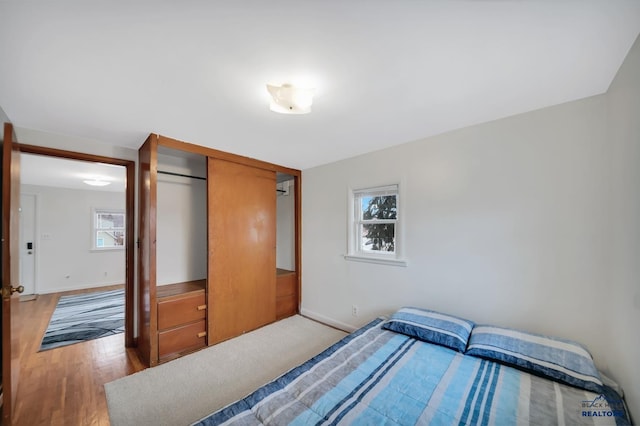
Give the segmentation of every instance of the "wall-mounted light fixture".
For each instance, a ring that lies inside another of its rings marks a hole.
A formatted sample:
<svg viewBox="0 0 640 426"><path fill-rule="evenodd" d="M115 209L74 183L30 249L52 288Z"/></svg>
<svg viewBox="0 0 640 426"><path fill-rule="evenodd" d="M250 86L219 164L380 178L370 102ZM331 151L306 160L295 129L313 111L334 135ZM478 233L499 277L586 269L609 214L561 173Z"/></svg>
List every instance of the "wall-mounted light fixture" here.
<svg viewBox="0 0 640 426"><path fill-rule="evenodd" d="M83 183L87 184L87 185L100 187L109 185L112 183L111 182L104 180L96 179L92 179L90 180L83 180Z"/></svg>
<svg viewBox="0 0 640 426"><path fill-rule="evenodd" d="M270 105L270 109L275 112L287 114L305 114L311 112L311 107L313 100L315 89L311 88L303 88L295 87L289 84L284 84L279 86L267 84L267 88L272 98Z"/></svg>

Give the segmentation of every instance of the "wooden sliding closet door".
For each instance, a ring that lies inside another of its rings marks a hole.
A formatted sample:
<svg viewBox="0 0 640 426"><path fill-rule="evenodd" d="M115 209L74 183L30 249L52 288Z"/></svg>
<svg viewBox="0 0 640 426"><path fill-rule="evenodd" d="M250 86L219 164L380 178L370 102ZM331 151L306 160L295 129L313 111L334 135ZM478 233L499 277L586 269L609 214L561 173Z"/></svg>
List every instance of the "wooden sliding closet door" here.
<svg viewBox="0 0 640 426"><path fill-rule="evenodd" d="M276 313L276 172L209 157L208 162L208 185L209 189L208 208L209 237L208 304L208 345L214 344L275 321Z"/></svg>

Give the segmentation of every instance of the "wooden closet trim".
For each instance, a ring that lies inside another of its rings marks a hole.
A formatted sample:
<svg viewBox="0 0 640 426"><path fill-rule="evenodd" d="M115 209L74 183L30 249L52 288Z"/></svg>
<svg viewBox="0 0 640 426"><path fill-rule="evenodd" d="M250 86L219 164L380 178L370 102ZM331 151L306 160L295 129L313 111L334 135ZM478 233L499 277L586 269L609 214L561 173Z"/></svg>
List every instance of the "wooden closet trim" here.
<svg viewBox="0 0 640 426"><path fill-rule="evenodd" d="M301 303L302 281L302 235L302 226L301 222L302 218L302 180L301 171L296 175L294 177L294 190L295 194L294 207L294 218L295 222L294 227L295 237L294 235L295 245L295 249L294 260L296 269L297 285L297 294L298 298L297 303L297 313L300 314Z"/></svg>
<svg viewBox="0 0 640 426"><path fill-rule="evenodd" d="M126 229L125 258L126 267L125 300L125 347L136 347L136 341L134 335L134 269L135 212L134 210L135 190L135 161L90 154L31 145L19 144L18 147L20 152L24 153L49 156L59 158L109 164L123 166L126 168L126 178L127 182L125 191Z"/></svg>
<svg viewBox="0 0 640 426"><path fill-rule="evenodd" d="M138 325L139 329L138 350L142 360L151 367L158 364L157 314L156 293L156 253L155 249L156 233L157 176L157 139L150 134L138 151L138 178L139 182L138 223Z"/></svg>
<svg viewBox="0 0 640 426"><path fill-rule="evenodd" d="M207 147L197 145L156 134L151 135L157 138L158 145L178 150L190 152L213 158L219 159L267 170L289 174L295 177L301 175L301 171L294 169L281 166L267 162L222 151Z"/></svg>

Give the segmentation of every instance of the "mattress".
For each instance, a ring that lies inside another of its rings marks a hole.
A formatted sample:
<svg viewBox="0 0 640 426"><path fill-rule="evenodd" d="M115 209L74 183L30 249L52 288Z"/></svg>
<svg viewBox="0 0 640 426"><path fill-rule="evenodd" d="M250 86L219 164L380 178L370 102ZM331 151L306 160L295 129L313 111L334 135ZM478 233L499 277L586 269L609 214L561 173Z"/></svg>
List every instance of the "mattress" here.
<svg viewBox="0 0 640 426"><path fill-rule="evenodd" d="M397 425L430 424L439 425L465 424L470 425L550 425L554 424L575 425L627 425L629 420L622 397L605 385L598 393L567 385L492 361L460 353L442 346L424 342L402 334L383 329L384 319L376 319L311 359L238 401L201 419L196 425L323 425L328 424Z"/></svg>

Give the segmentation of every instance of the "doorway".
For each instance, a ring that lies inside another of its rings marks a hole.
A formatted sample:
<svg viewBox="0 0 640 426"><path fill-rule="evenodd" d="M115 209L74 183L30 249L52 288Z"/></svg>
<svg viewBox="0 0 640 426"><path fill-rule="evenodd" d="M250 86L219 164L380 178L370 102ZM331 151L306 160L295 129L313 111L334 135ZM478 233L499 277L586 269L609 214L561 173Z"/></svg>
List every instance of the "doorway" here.
<svg viewBox="0 0 640 426"><path fill-rule="evenodd" d="M34 281L32 289L26 288L24 293L51 292L51 280L46 283L38 277L38 270L44 268L56 268L57 281L52 284L62 291L70 290L79 285L77 280L83 280L82 275L93 274L91 278L95 283L109 285L109 281L114 279L124 283L125 303L125 326L124 337L126 348L135 346L133 323L134 289L133 276L134 242L134 184L135 165L133 161L27 145L20 145L21 156L37 157L45 161L72 161L86 167L116 168L122 170L122 205L118 207L124 214L123 230L116 233L119 237L117 245L122 247L104 247L105 244L114 244L115 240L106 238L107 234L96 227L91 217L100 217L101 209L110 208L108 203L85 201L81 212L73 212L73 198L65 198L66 191L58 191L63 196L49 196L49 203L58 203L58 217L66 211L75 214L81 214L68 230L57 230L53 232L48 228L38 229L36 224L47 218L50 222L56 220L52 209L39 208L39 204L44 202L45 195L35 196L37 185L25 191L21 201L25 203L21 216L21 221L33 208L34 225L21 226L21 247L20 252L21 276L27 279L33 275ZM45 261L43 249L49 246L49 253L55 243L54 250L64 251L80 245L88 260L75 259L75 264L85 266L78 269L76 273L67 272L56 265L42 265ZM124 269L114 275L112 270L95 259L109 251L124 253ZM83 176L76 171L73 177L81 185L89 185L100 176ZM81 230L86 237L76 240L75 245L68 245L68 232L76 233L76 229ZM56 178L68 177L74 173L69 166L64 166L58 170ZM88 203L93 204L91 209L87 208ZM91 191L84 191L87 196ZM88 261L94 262L91 266ZM24 188L26 182L22 182Z"/></svg>

